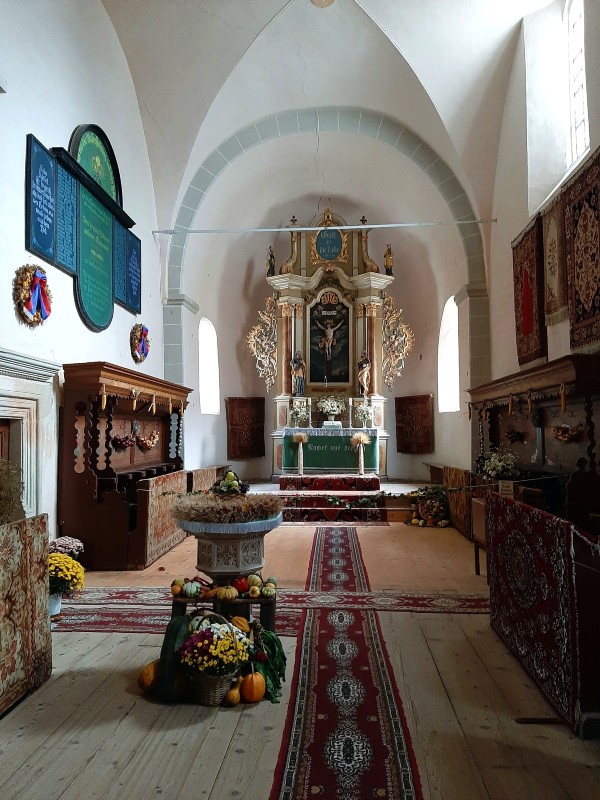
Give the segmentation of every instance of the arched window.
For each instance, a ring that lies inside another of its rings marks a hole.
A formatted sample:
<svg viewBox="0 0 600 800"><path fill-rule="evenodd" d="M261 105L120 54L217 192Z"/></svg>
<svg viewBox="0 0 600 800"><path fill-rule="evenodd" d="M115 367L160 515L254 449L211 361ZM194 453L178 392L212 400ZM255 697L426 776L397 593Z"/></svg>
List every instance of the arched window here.
<svg viewBox="0 0 600 800"><path fill-rule="evenodd" d="M438 347L438 412L454 412L460 410L459 367L459 349L458 308L453 296L446 301L441 320Z"/></svg>
<svg viewBox="0 0 600 800"><path fill-rule="evenodd" d="M584 7L583 0L570 0L567 9L569 76L570 137L568 157L572 164L582 157L589 148L590 143L589 135L585 63L584 32Z"/></svg>
<svg viewBox="0 0 600 800"><path fill-rule="evenodd" d="M214 326L211 321L206 318L201 318L199 325L199 387L200 413L218 415L220 411L220 390L217 336Z"/></svg>

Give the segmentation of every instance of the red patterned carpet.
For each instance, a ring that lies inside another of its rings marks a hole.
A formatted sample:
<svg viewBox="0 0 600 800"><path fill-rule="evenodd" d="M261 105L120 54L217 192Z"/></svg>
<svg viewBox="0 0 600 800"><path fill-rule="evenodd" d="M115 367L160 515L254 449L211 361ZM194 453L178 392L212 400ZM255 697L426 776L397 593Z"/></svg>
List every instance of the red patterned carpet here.
<svg viewBox="0 0 600 800"><path fill-rule="evenodd" d="M420 782L401 703L375 611L338 608L331 609L312 608L305 611L295 667L290 704L270 800L294 800L298 798L319 797L343 800L360 800L379 797L412 800L422 797ZM355 528L317 528L306 589L313 592L368 593L370 589Z"/></svg>

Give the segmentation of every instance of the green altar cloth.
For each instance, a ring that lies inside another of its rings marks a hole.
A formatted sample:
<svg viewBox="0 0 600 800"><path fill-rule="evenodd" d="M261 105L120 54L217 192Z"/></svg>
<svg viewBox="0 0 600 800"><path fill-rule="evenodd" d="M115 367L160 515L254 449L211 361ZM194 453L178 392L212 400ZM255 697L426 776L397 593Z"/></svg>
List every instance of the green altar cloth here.
<svg viewBox="0 0 600 800"><path fill-rule="evenodd" d="M285 427L283 433L282 470L296 470L298 445L292 441L293 433L302 432L308 434L308 441L303 445L304 471L322 471L326 472L349 471L355 472L358 468L358 450L351 446L350 439L357 432L367 433L371 438L370 444L364 446L364 462L365 470L379 472L379 460L378 433L377 429L332 428L291 428Z"/></svg>

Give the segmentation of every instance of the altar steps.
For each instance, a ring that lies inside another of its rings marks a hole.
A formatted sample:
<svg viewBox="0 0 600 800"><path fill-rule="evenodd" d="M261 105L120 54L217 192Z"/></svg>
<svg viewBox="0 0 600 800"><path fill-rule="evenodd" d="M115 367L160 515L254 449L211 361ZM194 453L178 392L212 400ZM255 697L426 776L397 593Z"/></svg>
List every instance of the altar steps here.
<svg viewBox="0 0 600 800"><path fill-rule="evenodd" d="M404 521L412 516L411 500L408 494L389 495L381 491L378 476L362 476L354 475L322 476L281 476L279 494L283 504L283 521L292 523L309 522L380 523ZM350 486L361 488L348 488Z"/></svg>

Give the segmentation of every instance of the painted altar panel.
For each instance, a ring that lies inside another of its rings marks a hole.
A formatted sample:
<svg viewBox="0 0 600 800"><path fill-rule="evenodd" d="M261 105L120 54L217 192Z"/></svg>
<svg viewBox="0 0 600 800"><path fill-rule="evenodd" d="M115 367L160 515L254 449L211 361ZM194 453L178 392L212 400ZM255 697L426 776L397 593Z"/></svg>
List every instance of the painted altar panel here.
<svg viewBox="0 0 600 800"><path fill-rule="evenodd" d="M309 383L348 385L351 377L350 368L352 353L350 332L351 328L351 318L350 309L334 290L328 289L322 293L320 298L309 310L309 324L308 328L309 344Z"/></svg>

